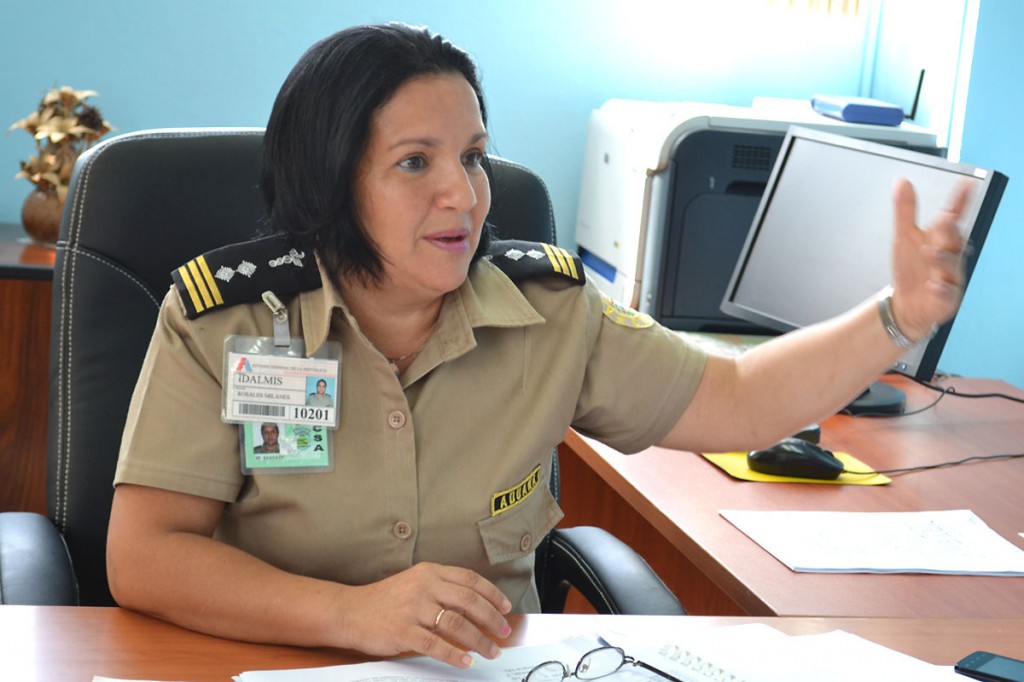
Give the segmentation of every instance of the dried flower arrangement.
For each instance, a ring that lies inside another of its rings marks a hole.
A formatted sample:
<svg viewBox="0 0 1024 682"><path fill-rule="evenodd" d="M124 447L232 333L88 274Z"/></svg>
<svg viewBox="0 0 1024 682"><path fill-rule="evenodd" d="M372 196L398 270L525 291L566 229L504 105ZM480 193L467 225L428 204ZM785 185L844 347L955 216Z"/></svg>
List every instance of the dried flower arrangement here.
<svg viewBox="0 0 1024 682"><path fill-rule="evenodd" d="M20 163L21 169L15 179L26 178L42 191L55 192L62 202L66 194L74 163L78 156L113 128L103 118L99 110L85 101L97 95L96 91L79 91L66 86L52 89L45 94L36 111L13 124L9 130L22 129L34 136L37 154Z"/></svg>
<svg viewBox="0 0 1024 682"><path fill-rule="evenodd" d="M37 153L19 164L21 168L15 178L27 178L36 188L26 199L22 212L22 222L27 232L39 241L52 243L57 239L63 207L74 165L79 155L112 129L98 109L86 101L97 92L86 90L75 90L67 86L48 90L35 112L9 126L9 131L20 128L33 136Z"/></svg>

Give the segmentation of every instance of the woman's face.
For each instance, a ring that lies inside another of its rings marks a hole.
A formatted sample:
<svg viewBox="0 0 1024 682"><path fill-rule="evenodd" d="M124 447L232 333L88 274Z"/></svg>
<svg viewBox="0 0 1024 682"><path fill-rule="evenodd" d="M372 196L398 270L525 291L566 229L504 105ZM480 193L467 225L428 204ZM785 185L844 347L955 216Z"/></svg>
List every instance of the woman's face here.
<svg viewBox="0 0 1024 682"><path fill-rule="evenodd" d="M356 188L360 216L364 229L383 257L384 287L417 298L436 298L459 287L467 275L490 204L490 185L481 164L485 151L487 136L474 90L460 74L419 76L405 83L373 117L366 151L359 167Z"/></svg>

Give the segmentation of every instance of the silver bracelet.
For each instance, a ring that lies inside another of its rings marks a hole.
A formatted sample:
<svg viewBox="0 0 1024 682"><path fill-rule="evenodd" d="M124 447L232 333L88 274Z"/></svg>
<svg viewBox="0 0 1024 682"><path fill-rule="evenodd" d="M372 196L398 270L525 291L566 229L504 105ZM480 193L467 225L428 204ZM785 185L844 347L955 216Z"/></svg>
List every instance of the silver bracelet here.
<svg viewBox="0 0 1024 682"><path fill-rule="evenodd" d="M904 334L897 324L892 309L892 287L887 287L880 292L878 299L878 309L883 327L889 337L898 347L907 349L929 340L934 336L937 330L937 325L933 325L929 333L919 341L913 341Z"/></svg>

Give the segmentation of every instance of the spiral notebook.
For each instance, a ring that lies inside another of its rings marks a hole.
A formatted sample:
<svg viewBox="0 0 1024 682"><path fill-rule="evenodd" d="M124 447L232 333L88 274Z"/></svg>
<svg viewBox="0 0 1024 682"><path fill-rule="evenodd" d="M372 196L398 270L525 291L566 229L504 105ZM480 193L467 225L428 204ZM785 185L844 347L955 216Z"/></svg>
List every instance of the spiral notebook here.
<svg viewBox="0 0 1024 682"><path fill-rule="evenodd" d="M685 682L829 682L907 682L959 682L964 678L954 672L952 667L933 665L841 630L809 635L790 636L764 624L748 624L667 635L662 641L639 641L624 635L608 634L605 638L637 658L662 669ZM634 679L655 682L655 675Z"/></svg>

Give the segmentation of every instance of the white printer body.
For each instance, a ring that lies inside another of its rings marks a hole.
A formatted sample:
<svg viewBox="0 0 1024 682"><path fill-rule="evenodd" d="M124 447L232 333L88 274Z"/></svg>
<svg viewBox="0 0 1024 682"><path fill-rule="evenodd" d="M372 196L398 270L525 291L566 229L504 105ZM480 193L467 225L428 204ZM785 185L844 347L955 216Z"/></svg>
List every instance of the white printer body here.
<svg viewBox="0 0 1024 682"><path fill-rule="evenodd" d="M893 127L847 123L816 114L807 102L762 99L747 107L686 102L668 103L613 99L592 112L588 128L575 237L589 277L615 300L649 314L670 328L696 331L761 332L750 325L722 314L718 308L787 129L793 124L939 154L934 133L906 123Z"/></svg>

